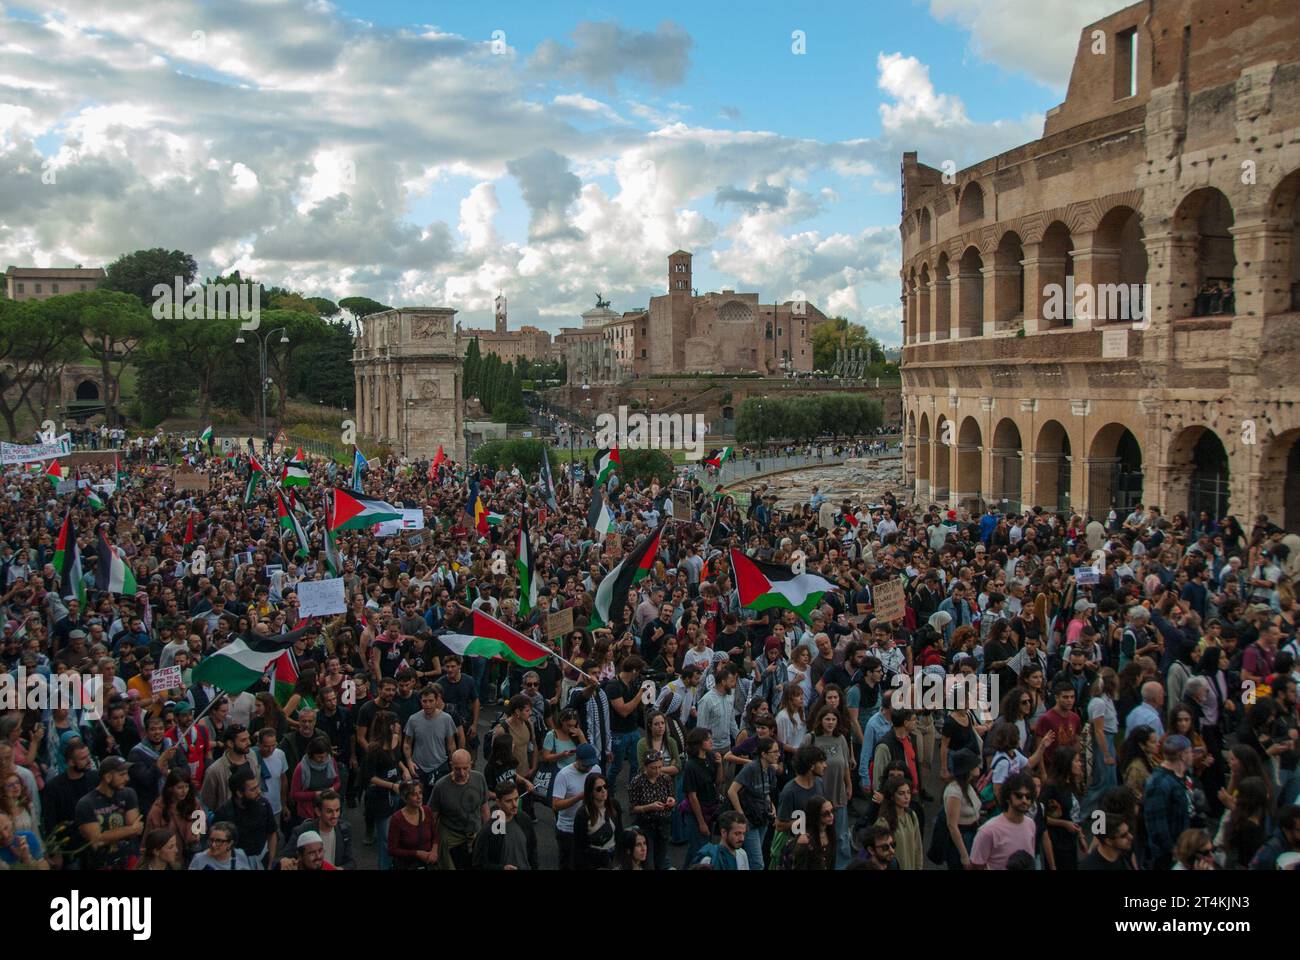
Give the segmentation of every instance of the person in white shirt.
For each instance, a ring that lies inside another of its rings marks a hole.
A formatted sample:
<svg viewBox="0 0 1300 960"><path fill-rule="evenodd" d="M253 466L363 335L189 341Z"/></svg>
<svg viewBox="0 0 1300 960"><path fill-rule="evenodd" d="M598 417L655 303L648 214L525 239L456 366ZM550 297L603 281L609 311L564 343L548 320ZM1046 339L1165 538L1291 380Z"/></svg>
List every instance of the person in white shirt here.
<svg viewBox="0 0 1300 960"><path fill-rule="evenodd" d="M256 760L263 796L267 799L276 818L280 817L284 799L288 794L289 787L287 758L278 745L275 727L263 727L258 733L258 751Z"/></svg>

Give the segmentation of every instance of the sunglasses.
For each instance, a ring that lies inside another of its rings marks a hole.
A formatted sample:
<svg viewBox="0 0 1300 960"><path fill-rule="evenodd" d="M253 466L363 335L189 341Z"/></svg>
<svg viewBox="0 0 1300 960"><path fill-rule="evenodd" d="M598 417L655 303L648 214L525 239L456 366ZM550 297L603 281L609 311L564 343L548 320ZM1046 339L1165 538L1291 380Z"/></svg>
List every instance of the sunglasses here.
<svg viewBox="0 0 1300 960"><path fill-rule="evenodd" d="M607 786L603 784L599 784L601 785L596 785L593 789L594 792L607 792Z"/></svg>

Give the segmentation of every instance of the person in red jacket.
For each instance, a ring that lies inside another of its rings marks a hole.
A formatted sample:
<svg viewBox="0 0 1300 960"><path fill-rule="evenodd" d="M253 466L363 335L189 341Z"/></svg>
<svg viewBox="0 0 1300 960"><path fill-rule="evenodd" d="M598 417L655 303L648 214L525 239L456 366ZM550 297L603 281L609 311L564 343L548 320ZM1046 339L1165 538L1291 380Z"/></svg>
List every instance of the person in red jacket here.
<svg viewBox="0 0 1300 960"><path fill-rule="evenodd" d="M314 815L316 799L328 788L336 791L340 788L340 777L337 765L331 754L329 741L323 737L316 737L309 743L306 755L296 766L291 782L290 798L300 822Z"/></svg>

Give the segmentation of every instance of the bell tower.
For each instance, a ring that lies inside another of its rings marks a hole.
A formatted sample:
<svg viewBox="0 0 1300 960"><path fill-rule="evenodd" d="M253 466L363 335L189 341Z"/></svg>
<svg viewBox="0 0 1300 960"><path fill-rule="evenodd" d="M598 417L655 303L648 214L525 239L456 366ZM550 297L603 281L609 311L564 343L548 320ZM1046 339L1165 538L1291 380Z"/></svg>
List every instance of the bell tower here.
<svg viewBox="0 0 1300 960"><path fill-rule="evenodd" d="M494 301L495 328L495 332L499 333L503 333L507 332L507 300L502 293L499 292Z"/></svg>
<svg viewBox="0 0 1300 960"><path fill-rule="evenodd" d="M683 250L679 250L669 255L668 259L669 271L669 277L668 290L671 295L691 297L692 293L692 254Z"/></svg>

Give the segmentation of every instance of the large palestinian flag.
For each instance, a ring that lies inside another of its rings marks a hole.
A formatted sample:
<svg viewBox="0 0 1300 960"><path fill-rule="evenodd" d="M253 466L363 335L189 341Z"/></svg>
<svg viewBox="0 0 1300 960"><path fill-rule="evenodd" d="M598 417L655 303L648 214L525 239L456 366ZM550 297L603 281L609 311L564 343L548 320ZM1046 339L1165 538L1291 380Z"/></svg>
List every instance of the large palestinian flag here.
<svg viewBox="0 0 1300 960"><path fill-rule="evenodd" d="M294 456L285 463L280 480L281 486L310 485L310 478L308 465L301 447L298 447Z"/></svg>
<svg viewBox="0 0 1300 960"><path fill-rule="evenodd" d="M263 477L264 471L262 467L254 457L250 454L249 461L250 473L242 501L245 506L251 505L257 485Z"/></svg>
<svg viewBox="0 0 1300 960"><path fill-rule="evenodd" d="M250 631L218 650L193 668L192 684L209 683L220 690L229 693L243 692L261 679L270 664L282 656L291 646L296 635L291 633L274 636L263 636Z"/></svg>
<svg viewBox="0 0 1300 960"><path fill-rule="evenodd" d="M547 648L490 616L480 610L476 610L473 615L471 625L472 634L443 634L438 639L454 653L461 656L475 656L488 658L501 657L512 661L522 666L533 667L542 666L551 654Z"/></svg>
<svg viewBox="0 0 1300 960"><path fill-rule="evenodd" d="M326 562L332 576L336 577L341 576L343 569L343 563L338 551L333 529L334 525L334 504L335 498L332 490L326 494L326 529L324 535L324 545Z"/></svg>
<svg viewBox="0 0 1300 960"><path fill-rule="evenodd" d="M517 551L516 566L519 579L520 596L518 613L521 617L528 616L537 605L539 592L539 584L536 578L534 560L526 520L521 524Z"/></svg>
<svg viewBox="0 0 1300 960"><path fill-rule="evenodd" d="M114 547L109 543L105 532L101 530L97 548L96 587L99 591L133 596L137 591L136 580L129 566Z"/></svg>
<svg viewBox="0 0 1300 960"><path fill-rule="evenodd" d="M61 527L56 543L56 550L52 562L54 567L60 578L60 595L65 599L76 598L84 611L86 599L81 559L70 509Z"/></svg>
<svg viewBox="0 0 1300 960"><path fill-rule="evenodd" d="M617 447L598 450L595 459L596 478L595 485L599 486L606 482L615 465L622 465Z"/></svg>
<svg viewBox="0 0 1300 960"><path fill-rule="evenodd" d="M795 575L789 566L761 562L745 556L740 550L732 548L730 554L742 608L759 612L775 607L793 610L806 622L811 622L811 613L820 603L825 592L837 589L836 585L819 576L807 573Z"/></svg>
<svg viewBox="0 0 1300 960"><path fill-rule="evenodd" d="M661 537L666 525L661 525L640 542L602 581L597 589L592 618L588 629L606 626L613 622L621 621L623 610L630 589L649 574L657 557Z"/></svg>
<svg viewBox="0 0 1300 960"><path fill-rule="evenodd" d="M402 515L399 509L384 501L341 489L335 488L334 494L333 514L329 528L334 531L356 529L364 529L385 521L400 519Z"/></svg>
<svg viewBox="0 0 1300 960"><path fill-rule="evenodd" d="M309 555L309 543L307 535L296 515L286 502L280 491L276 488L275 493L279 525L281 529L293 533L298 545L297 556L304 557Z"/></svg>

